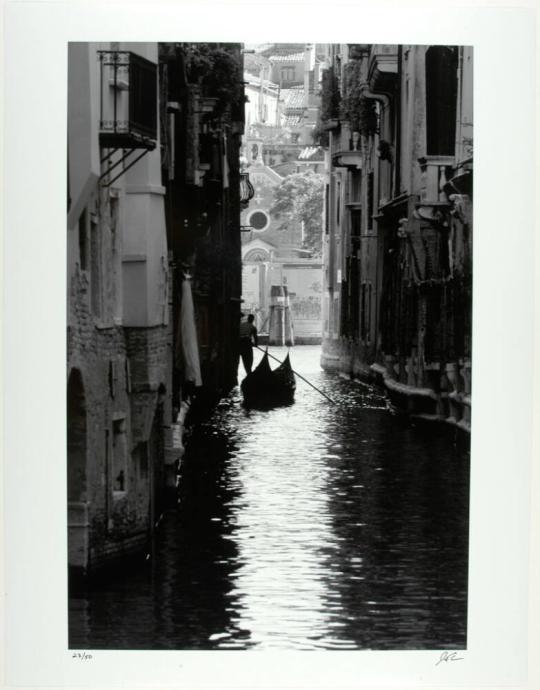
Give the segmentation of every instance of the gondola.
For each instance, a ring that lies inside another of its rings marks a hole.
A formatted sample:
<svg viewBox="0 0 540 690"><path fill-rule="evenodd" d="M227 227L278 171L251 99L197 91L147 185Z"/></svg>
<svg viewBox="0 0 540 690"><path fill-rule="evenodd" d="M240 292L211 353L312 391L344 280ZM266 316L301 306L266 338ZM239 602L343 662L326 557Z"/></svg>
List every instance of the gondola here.
<svg viewBox="0 0 540 690"><path fill-rule="evenodd" d="M241 388L245 407L272 407L280 405L293 404L296 385L295 377L290 362L289 354L275 371L271 369L267 352L265 352L261 360L255 369L245 377L241 384Z"/></svg>

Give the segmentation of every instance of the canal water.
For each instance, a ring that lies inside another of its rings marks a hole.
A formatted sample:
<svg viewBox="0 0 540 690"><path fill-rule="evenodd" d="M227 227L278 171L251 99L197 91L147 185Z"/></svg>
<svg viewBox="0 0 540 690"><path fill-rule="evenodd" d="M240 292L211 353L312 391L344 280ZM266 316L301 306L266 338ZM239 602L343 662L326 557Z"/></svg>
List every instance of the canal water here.
<svg viewBox="0 0 540 690"><path fill-rule="evenodd" d="M181 473L178 505L165 513L148 563L73 593L70 600L70 647L90 649L290 649L294 650L345 649L456 649L466 647L467 599L469 462L467 451L446 426L414 425L394 414L379 390L319 369L320 348L305 346L291 350L293 366L336 401L335 406L298 379L295 404L270 411L244 410L238 388L220 405L211 418L191 435ZM281 358L286 351L271 347L270 352Z"/></svg>

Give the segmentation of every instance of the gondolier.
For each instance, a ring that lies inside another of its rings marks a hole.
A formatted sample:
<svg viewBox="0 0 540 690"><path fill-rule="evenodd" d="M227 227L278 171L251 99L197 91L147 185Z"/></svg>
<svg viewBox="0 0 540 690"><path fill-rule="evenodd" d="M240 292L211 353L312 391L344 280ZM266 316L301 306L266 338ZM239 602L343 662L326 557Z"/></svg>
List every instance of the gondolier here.
<svg viewBox="0 0 540 690"><path fill-rule="evenodd" d="M246 320L242 319L240 326L240 353L246 374L251 373L253 362L253 345L258 346L258 336L257 329L254 324L254 320L255 318L253 314L249 314Z"/></svg>

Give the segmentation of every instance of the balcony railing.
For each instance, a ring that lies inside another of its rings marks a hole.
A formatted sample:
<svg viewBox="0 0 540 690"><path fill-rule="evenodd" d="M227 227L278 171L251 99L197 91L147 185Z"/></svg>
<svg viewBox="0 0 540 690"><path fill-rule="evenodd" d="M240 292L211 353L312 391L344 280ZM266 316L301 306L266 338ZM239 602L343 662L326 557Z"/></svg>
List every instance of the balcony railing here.
<svg viewBox="0 0 540 690"><path fill-rule="evenodd" d="M157 65L129 51L97 51L100 65L100 143L103 148L144 149L151 150L155 148L157 140Z"/></svg>

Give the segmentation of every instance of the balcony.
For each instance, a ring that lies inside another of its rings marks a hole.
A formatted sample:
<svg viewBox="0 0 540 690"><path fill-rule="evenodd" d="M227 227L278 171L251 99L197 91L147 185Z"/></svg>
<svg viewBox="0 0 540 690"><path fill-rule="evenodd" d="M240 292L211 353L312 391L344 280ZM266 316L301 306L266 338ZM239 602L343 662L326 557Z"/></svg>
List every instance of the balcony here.
<svg viewBox="0 0 540 690"><path fill-rule="evenodd" d="M241 205L244 209L248 206L249 202L253 197L255 193L254 187L253 186L249 179L249 173L240 173L240 199Z"/></svg>
<svg viewBox="0 0 540 690"><path fill-rule="evenodd" d="M368 66L368 81L370 89L373 93L380 92L393 92L396 86L398 69L398 49L397 45L384 45L381 44L372 46Z"/></svg>
<svg viewBox="0 0 540 690"><path fill-rule="evenodd" d="M357 132L351 132L348 124L344 123L341 130L341 135L337 143L336 149L332 153L332 165L335 167L345 167L354 170L360 170L362 167L362 152L360 149L360 134Z"/></svg>
<svg viewBox="0 0 540 690"><path fill-rule="evenodd" d="M103 148L116 149L141 149L152 150L156 147L157 137L157 65L140 56L128 51L98 51L100 75L100 111L99 134L100 144Z"/></svg>
<svg viewBox="0 0 540 690"><path fill-rule="evenodd" d="M343 151L338 151L333 154L332 159L332 163L334 167L345 167L350 169L359 170L362 168L362 153L358 150L347 150Z"/></svg>

